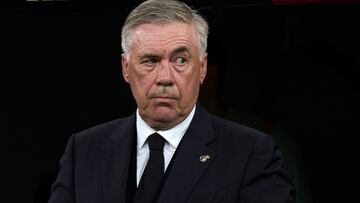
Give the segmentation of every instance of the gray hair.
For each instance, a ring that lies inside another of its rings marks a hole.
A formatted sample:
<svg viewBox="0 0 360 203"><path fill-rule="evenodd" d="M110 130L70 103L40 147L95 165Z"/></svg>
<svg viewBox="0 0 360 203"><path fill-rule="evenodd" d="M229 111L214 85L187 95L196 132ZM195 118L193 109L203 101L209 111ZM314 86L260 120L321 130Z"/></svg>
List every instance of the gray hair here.
<svg viewBox="0 0 360 203"><path fill-rule="evenodd" d="M199 15L197 11L192 9L184 3L180 1L174 0L149 0L142 3L133 10L131 12L126 19L123 26L121 35L122 39L121 45L124 53L127 59L128 59L130 52L131 41L132 33L136 27L142 24L166 24L174 22L180 22L189 23L194 25L197 32L197 38L199 42L198 46L200 47L200 55L204 56L207 48L208 28L208 24L204 18L200 15Z"/></svg>

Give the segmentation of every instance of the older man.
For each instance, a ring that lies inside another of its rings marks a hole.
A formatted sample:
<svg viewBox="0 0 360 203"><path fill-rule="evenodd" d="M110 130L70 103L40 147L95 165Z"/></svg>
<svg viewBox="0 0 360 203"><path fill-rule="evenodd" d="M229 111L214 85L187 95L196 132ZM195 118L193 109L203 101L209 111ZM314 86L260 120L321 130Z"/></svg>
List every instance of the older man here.
<svg viewBox="0 0 360 203"><path fill-rule="evenodd" d="M282 158L271 136L208 114L197 102L199 89L207 73L207 43L208 27L206 21L196 12L180 1L166 0L150 0L141 4L130 13L125 22L122 31L122 45L124 52L122 56L122 71L124 79L128 82L138 107L137 111L131 116L103 124L74 135L70 138L65 153L60 162L61 168L57 179L52 188L52 194L49 202L69 203L74 202L80 203L161 202L165 203L188 202L237 202L248 203L252 202L271 203L294 202L294 192L291 184L282 169Z"/></svg>

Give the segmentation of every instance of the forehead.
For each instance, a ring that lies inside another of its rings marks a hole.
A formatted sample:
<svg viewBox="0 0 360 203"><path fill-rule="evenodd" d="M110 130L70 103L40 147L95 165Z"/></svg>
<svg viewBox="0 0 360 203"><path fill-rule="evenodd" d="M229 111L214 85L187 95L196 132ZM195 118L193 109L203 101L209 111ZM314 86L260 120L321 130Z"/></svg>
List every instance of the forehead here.
<svg viewBox="0 0 360 203"><path fill-rule="evenodd" d="M189 49L197 47L197 38L195 29L193 25L185 23L177 22L166 24L163 25L159 24L142 24L135 28L132 39L132 49L135 49L140 52L150 49L157 50L161 50L174 48L180 46L189 47Z"/></svg>

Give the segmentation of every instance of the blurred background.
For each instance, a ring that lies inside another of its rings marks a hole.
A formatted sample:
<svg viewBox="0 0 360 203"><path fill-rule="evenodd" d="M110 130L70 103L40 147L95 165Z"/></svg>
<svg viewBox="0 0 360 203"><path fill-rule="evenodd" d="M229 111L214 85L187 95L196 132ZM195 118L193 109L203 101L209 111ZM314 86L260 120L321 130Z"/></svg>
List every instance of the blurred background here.
<svg viewBox="0 0 360 203"><path fill-rule="evenodd" d="M209 55L209 69L206 81L201 91L200 103L212 113L258 129L275 137L284 156L286 170L296 186L298 203L336 202L359 202L359 149L358 145L360 105L360 33L358 28L360 24L360 4L355 0L340 1L332 0L277 0L271 1L251 0L241 1L219 0L194 0L186 2L206 17L210 24ZM49 198L50 188L58 171L58 162L64 151L65 145L71 134L101 123L129 115L134 112L136 106L128 86L121 76L121 27L126 16L140 1L98 1L82 0L42 1L2 0L0 4L0 33L1 129L1 181L4 188L0 197L0 202L19 203L25 202L44 203Z"/></svg>

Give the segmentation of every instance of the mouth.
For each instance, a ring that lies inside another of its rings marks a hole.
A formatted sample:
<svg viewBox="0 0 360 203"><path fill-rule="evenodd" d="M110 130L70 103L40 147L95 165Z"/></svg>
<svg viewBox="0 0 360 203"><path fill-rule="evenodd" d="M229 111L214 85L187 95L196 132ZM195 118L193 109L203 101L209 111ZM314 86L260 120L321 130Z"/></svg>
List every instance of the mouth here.
<svg viewBox="0 0 360 203"><path fill-rule="evenodd" d="M165 97L159 96L161 97L153 97L150 99L161 100L175 100L175 98L169 97Z"/></svg>
<svg viewBox="0 0 360 203"><path fill-rule="evenodd" d="M173 100L177 99L177 97L169 95L150 95L150 99L173 99Z"/></svg>
<svg viewBox="0 0 360 203"><path fill-rule="evenodd" d="M170 106L172 102L173 102L177 99L170 97L159 96L155 97L150 98L156 102L156 105L161 106Z"/></svg>

